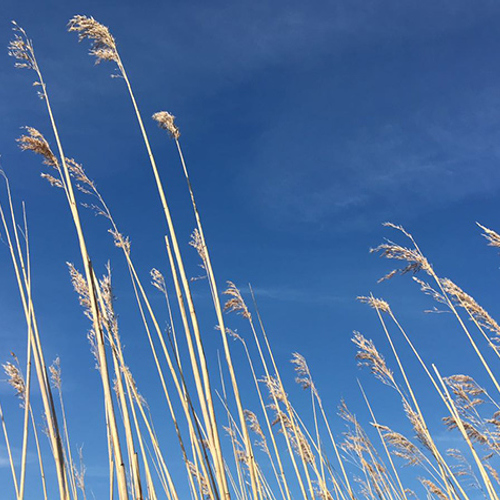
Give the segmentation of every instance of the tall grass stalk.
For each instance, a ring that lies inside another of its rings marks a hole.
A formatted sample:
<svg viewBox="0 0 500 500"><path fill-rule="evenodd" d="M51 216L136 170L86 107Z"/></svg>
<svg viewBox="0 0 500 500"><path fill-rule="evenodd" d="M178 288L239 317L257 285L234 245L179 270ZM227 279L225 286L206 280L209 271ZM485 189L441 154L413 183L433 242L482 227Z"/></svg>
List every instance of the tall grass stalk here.
<svg viewBox="0 0 500 500"><path fill-rule="evenodd" d="M47 87L36 59L32 42L23 29L15 26L15 30L19 33L11 44L11 54L29 69L34 70L37 76L37 84L40 88L40 95L44 100L56 143L59 156L57 164L61 182L64 188L77 234L81 254L84 266L87 285L89 292L90 305L93 327L96 337L99 356L99 368L103 385L105 405L108 414L114 454L116 461L117 477L120 500L128 500L127 479L122 456L121 447L113 401L108 369L104 336L101 325L99 309L97 302L95 285L92 275L92 264L89 256L73 188L70 172L64 152L50 102ZM35 129L30 129L30 136L23 136L20 140L21 149L31 150L43 156L45 161L53 162L56 157L41 134L32 132ZM60 440L56 445L61 499L69 497L68 486L64 471L64 460ZM49 148L50 153L40 148L45 146Z"/></svg>
<svg viewBox="0 0 500 500"><path fill-rule="evenodd" d="M125 83L148 156L166 224L165 249L170 275L167 281L157 269L150 271L151 284L163 294L162 307L169 323L167 332L133 257L130 240L120 232L105 201L80 164L65 155L46 86L30 39L22 28L14 24L16 34L8 49L19 67L34 71L36 88L44 102L55 139L55 154L41 132L29 127L18 141L21 149L35 152L52 171L41 175L64 193L75 228L83 269L81 274L70 264L71 279L91 324L89 338L102 384L108 455L110 500L180 500L189 494L193 500L318 500L410 500L415 494L404 486L412 483L409 474L404 474L395 456L424 473L416 476L428 499L469 500L476 497L465 486L464 476L469 475L488 500L499 500L500 475L494 467L500 456L500 404L469 375L442 376L435 365L427 364L387 303L372 296L360 298L374 308L398 370L394 374L372 341L355 332L358 363L369 366L374 376L395 391L414 434L410 439L377 421L374 397L359 385L375 431L366 430L344 401L339 414L348 426L342 441L336 436L304 356L292 354L297 384L308 391L306 405L297 405L287 391L251 286L254 308L251 313L239 289L229 281L223 304L174 116L162 110L152 117L173 138L191 202L195 225L190 244L198 252L209 285L213 310L224 353L217 357L220 381L210 363L203 334L162 179L132 86L112 35L106 27L87 16L74 16L68 29L91 42L91 56L117 64L117 74ZM54 497L52 482L46 480L44 460L33 410L34 384L38 382L60 500L87 500L83 464L78 471L74 460L58 361L49 369L46 364L34 305L30 247L26 212L23 204L23 224L18 223L9 184L5 177L8 205L0 205L2 235L10 254L27 330L26 363L7 363L4 368L21 401L20 462L14 452L17 448L0 405L0 416L16 500L24 500L32 488L29 447L36 445L44 500ZM123 253L135 300L161 387L145 387L166 400L168 425L173 425L183 461L176 466L174 455L157 434L153 422L159 422L142 397L128 364L115 309L110 268L99 280L91 260L77 202L78 189L98 201L90 206L107 220L114 244ZM470 296L449 279L439 277L410 234L400 226L386 224L410 240L409 248L388 241L373 250L388 258L405 262L405 266L386 275L426 273L434 287L414 276L422 291L447 307L457 321L488 379L500 395L496 368L484 350L484 340L500 359L497 334L500 338L500 325ZM463 445L444 454L439 438L428 426L427 396L443 403L445 428L456 432ZM395 339L401 334L436 391L423 396ZM226 327L225 311L240 314L250 327L253 345ZM242 351L230 345L233 338L241 342L252 377L244 383L238 369ZM255 413L244 405L248 389L256 392L259 412ZM490 245L500 248L500 235L480 225ZM493 415L487 414L483 403L495 409ZM172 311L171 293L175 294L176 312ZM465 324L468 317L480 334ZM225 415L228 427L219 426ZM370 439L376 433L377 444Z"/></svg>
<svg viewBox="0 0 500 500"><path fill-rule="evenodd" d="M61 438L51 390L47 375L47 370L40 339L36 317L31 296L31 282L21 247L18 232L18 226L13 208L8 180L6 178L7 194L8 192L11 221L11 228L9 226L3 209L0 203L0 216L4 230L4 236L9 249L19 291L35 362L35 367L42 398L47 427L58 478L59 493L61 500L68 500L69 493L66 480L64 457ZM14 242L11 236L13 232ZM21 492L17 491L17 496Z"/></svg>
<svg viewBox="0 0 500 500"><path fill-rule="evenodd" d="M262 496L259 483L257 479L257 466L253 450L245 417L238 384L228 341L218 289L199 213L195 200L194 194L183 154L179 140L180 134L172 122L173 129L170 131L175 141L181 163L188 187L196 222L199 244L195 244L202 258L206 272L208 277L219 328L223 343L224 351L229 372L233 391L237 408L240 425L243 435L243 439L248 462L252 487L252 491L254 500ZM161 124L165 124L160 117L165 116L165 112L159 112L152 116Z"/></svg>
<svg viewBox="0 0 500 500"><path fill-rule="evenodd" d="M199 399L207 430L216 469L219 487L224 497L230 497L224 469L221 446L217 427L208 367L203 348L199 326L189 285L179 247L172 219L163 186L156 163L137 103L129 79L117 50L115 41L108 29L93 19L82 16L75 16L69 22L69 30L78 32L80 39L90 38L94 44L91 54L96 55L98 60L103 59L113 61L117 64L118 69L126 84L151 165L167 224L174 252L190 315L198 352L198 360L200 364L204 389L204 393L197 387ZM197 379L199 378L197 364L192 362L193 370Z"/></svg>

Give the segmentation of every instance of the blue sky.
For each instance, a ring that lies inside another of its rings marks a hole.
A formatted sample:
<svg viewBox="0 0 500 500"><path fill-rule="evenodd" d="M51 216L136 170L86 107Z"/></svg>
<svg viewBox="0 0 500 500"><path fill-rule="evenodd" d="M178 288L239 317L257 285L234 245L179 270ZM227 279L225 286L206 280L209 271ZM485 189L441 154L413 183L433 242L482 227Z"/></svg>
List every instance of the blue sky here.
<svg viewBox="0 0 500 500"><path fill-rule="evenodd" d="M164 224L147 159L123 81L109 78L114 68L105 62L95 68L86 45L64 29L73 14L92 15L111 29L132 82L161 169L191 276L199 274L196 257L187 244L194 222L173 143L147 117L162 108L175 114L220 285L230 279L240 286L253 285L283 372L294 382L288 359L295 350L305 354L332 416L343 396L363 419L367 416L355 377L375 394L377 414L406 428L401 416L394 416L398 400L357 368L350 336L355 329L374 339L393 364L375 314L354 299L370 292L387 299L411 331L423 354L448 374L466 370L485 378L450 315L426 315L422 312L433 305L407 277L378 285L377 281L390 267L368 251L386 236L398 238L380 224L388 220L405 226L415 237L440 276L450 276L495 316L500 259L481 237L475 221L499 230L500 152L500 71L498 63L500 8L495 1L373 2L356 0L321 2L44 2L1 1L0 41L6 46L11 37L9 19L15 19L31 36L48 88L67 154L82 162L108 202L123 232L131 237L136 261L146 280L150 268L168 269L162 246ZM27 202L33 259L34 295L48 359L60 355L74 444L84 443L91 487L98 497L106 487L102 435L100 387L85 337L88 325L71 290L65 261L80 263L72 223L62 197L39 177L40 161L18 151L15 142L23 125L35 126L52 140L45 109L31 86L33 74L15 69L6 49L0 55L0 162L10 179L17 204ZM95 267L102 270L108 258L113 265L123 338L129 352L131 366L148 401L162 410L153 389L148 390L150 363L122 257L113 246L104 222L87 213L84 218ZM8 252L0 248L0 359L7 360L11 351L24 354L25 333ZM216 367L217 340L205 282L193 285L203 319L211 362ZM8 387L0 387L0 398L12 422L19 414ZM407 352L422 395L428 388ZM7 477L4 448L0 445L0 478ZM244 324L233 318L228 323L248 335Z"/></svg>

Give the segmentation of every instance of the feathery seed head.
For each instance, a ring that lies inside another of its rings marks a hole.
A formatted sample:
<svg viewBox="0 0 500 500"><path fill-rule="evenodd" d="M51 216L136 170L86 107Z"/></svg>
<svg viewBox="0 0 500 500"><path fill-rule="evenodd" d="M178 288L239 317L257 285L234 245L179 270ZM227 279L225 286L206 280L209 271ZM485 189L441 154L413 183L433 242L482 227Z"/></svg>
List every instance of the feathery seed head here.
<svg viewBox="0 0 500 500"><path fill-rule="evenodd" d="M10 362L8 362L2 365L6 374L8 377L8 382L15 390L17 395L21 400L23 405L26 398L26 386L22 375L18 367Z"/></svg>
<svg viewBox="0 0 500 500"><path fill-rule="evenodd" d="M403 404L404 410L415 432L417 438L425 448L434 453L433 443L431 439L430 434L420 414L414 411L410 405L406 400L403 400Z"/></svg>
<svg viewBox="0 0 500 500"><path fill-rule="evenodd" d="M113 236L115 245L117 248L121 248L127 253L125 254L130 255L131 243L128 237L125 237L120 233L112 229L111 228L108 232Z"/></svg>
<svg viewBox="0 0 500 500"><path fill-rule="evenodd" d="M73 287L79 298L80 305L84 308L84 312L87 317L92 321L91 303L90 298L88 286L86 281L82 274L75 268L73 264L68 262L67 264L70 274L70 276Z"/></svg>
<svg viewBox="0 0 500 500"><path fill-rule="evenodd" d="M489 247L490 246L500 248L500 235L494 231L485 227L478 223L477 224L484 232L483 231L483 236L487 239Z"/></svg>
<svg viewBox="0 0 500 500"><path fill-rule="evenodd" d="M78 189L82 192L86 194L95 194L97 190L95 184L87 175L82 165L78 163L72 158L65 158L65 161L71 176L76 180L76 184Z"/></svg>
<svg viewBox="0 0 500 500"><path fill-rule="evenodd" d="M48 142L39 131L32 127L25 127L29 135L23 135L17 139L19 146L22 151L31 151L42 156L44 160L43 163L56 169L59 169L59 162L49 146Z"/></svg>
<svg viewBox="0 0 500 500"><path fill-rule="evenodd" d="M381 431L386 442L393 447L392 453L406 461L408 465L416 465L422 463L424 457L418 448L402 434L392 431L389 427L378 425L374 425Z"/></svg>
<svg viewBox="0 0 500 500"><path fill-rule="evenodd" d="M224 308L224 311L235 312L240 313L245 319L251 320L251 314L248 309L239 290L232 281L227 281L228 286L227 290L223 292L226 295L233 297L227 301Z"/></svg>
<svg viewBox="0 0 500 500"><path fill-rule="evenodd" d="M52 187L63 188L63 184L61 180L56 178L50 174L44 173L40 173L41 177L47 180Z"/></svg>
<svg viewBox="0 0 500 500"><path fill-rule="evenodd" d="M191 238L188 244L193 247L197 252L203 263L201 266L203 270L207 268L207 256L206 249L204 244L203 239L198 229L196 227L191 234Z"/></svg>
<svg viewBox="0 0 500 500"><path fill-rule="evenodd" d="M484 403L484 400L480 398L487 393L482 387L481 388L471 376L458 374L444 378L444 380L451 390L459 399L460 406L466 409Z"/></svg>
<svg viewBox="0 0 500 500"><path fill-rule="evenodd" d="M317 391L305 358L301 354L297 353L293 353L291 363L295 365L295 370L297 374L295 381L305 390L310 388L313 392L313 393L321 404L321 400Z"/></svg>
<svg viewBox="0 0 500 500"><path fill-rule="evenodd" d="M161 111L153 114L152 118L158 123L159 127L167 131L168 131L169 135L176 140L178 140L180 136L180 132L178 128L174 122L175 116L165 111Z"/></svg>
<svg viewBox="0 0 500 500"><path fill-rule="evenodd" d="M92 44L89 54L96 57L96 63L103 61L110 61L119 62L119 58L114 37L111 34L108 28L95 20L94 18L81 15L76 15L68 22L68 31L78 33L79 41L86 39L90 40Z"/></svg>
<svg viewBox="0 0 500 500"><path fill-rule="evenodd" d="M429 274L431 270L431 266L425 257L416 249L407 248L388 240L387 243L382 244L377 247L370 250L371 253L376 253L380 252L381 256L391 259L406 261L407 265L401 269L396 269L392 271L379 280L379 282L392 278L398 273L402 275L409 273L416 274L422 270Z"/></svg>
<svg viewBox="0 0 500 500"><path fill-rule="evenodd" d="M373 374L381 381L385 384L394 388L397 388L393 375L393 373L387 366L384 358L376 349L373 341L366 339L363 335L358 332L354 332L353 342L359 349L356 355L356 358L359 362L359 366L368 366Z"/></svg>
<svg viewBox="0 0 500 500"><path fill-rule="evenodd" d="M315 464L315 456L310 445L308 441L300 429L296 429L294 433L291 438L292 445L298 455L302 457L308 464Z"/></svg>
<svg viewBox="0 0 500 500"><path fill-rule="evenodd" d="M246 344L244 339L237 333L238 332L227 327L226 328L226 334L228 335L236 341L240 341L241 343L245 345ZM220 332L220 327L218 326L216 326L216 330L219 330Z"/></svg>
<svg viewBox="0 0 500 500"><path fill-rule="evenodd" d="M165 294L167 293L166 283L164 277L160 271L154 268L150 271L150 274L152 279L151 284L161 292Z"/></svg>
<svg viewBox="0 0 500 500"><path fill-rule="evenodd" d="M424 478L418 478L428 491L431 494L435 495L438 499L443 500L448 500L449 497L439 488L436 484L429 480Z"/></svg>
<svg viewBox="0 0 500 500"><path fill-rule="evenodd" d="M12 21L13 27L13 31L15 32L14 39L9 42L8 47L8 55L15 58L18 62L15 63L15 68L36 69L36 62L34 55L33 46L24 29L19 26L15 21Z"/></svg>
<svg viewBox="0 0 500 500"><path fill-rule="evenodd" d="M266 386L269 392L271 398L280 401L286 405L288 402L287 395L284 390L278 378L274 376L264 376L262 380Z"/></svg>
<svg viewBox="0 0 500 500"><path fill-rule="evenodd" d="M402 275L409 273L415 274L422 270L429 274L432 274L432 267L420 250L411 234L406 231L403 227L388 222L383 225L394 229L400 232L411 241L413 248L408 248L397 244L389 240L375 248L371 249L369 253L376 253L380 252L381 256L390 259L406 261L407 265L401 269L396 269L392 271L379 280L379 282L392 278L398 273Z"/></svg>
<svg viewBox="0 0 500 500"><path fill-rule="evenodd" d="M245 409L244 411L244 415L249 424L250 429L258 435L263 439L265 439L262 429L258 421L258 419L255 413L250 410Z"/></svg>
<svg viewBox="0 0 500 500"><path fill-rule="evenodd" d="M244 415L248 423L251 430L258 435L260 439L259 439L256 444L262 451L268 455L270 455L270 453L265 435L261 427L257 417L255 413L249 410L244 410Z"/></svg>
<svg viewBox="0 0 500 500"><path fill-rule="evenodd" d="M360 302L368 304L369 306L382 312L390 312L390 308L389 304L385 301L381 299L376 298L372 296L368 297L364 296L358 296L357 298Z"/></svg>
<svg viewBox="0 0 500 500"><path fill-rule="evenodd" d="M51 377L52 385L59 390L61 390L62 383L61 372L60 359L61 358L57 357L49 368L49 370Z"/></svg>
<svg viewBox="0 0 500 500"><path fill-rule="evenodd" d="M500 327L496 321L489 315L489 313L478 304L475 299L466 293L458 286L449 279L444 277L440 282L444 290L450 297L454 303L467 310L478 323L481 326L486 328L495 334L500 335Z"/></svg>
<svg viewBox="0 0 500 500"><path fill-rule="evenodd" d="M85 480L86 468L83 461L83 444L78 450L79 459L80 463L78 468L74 463L73 466L73 470L75 477L76 486L83 492L85 499Z"/></svg>
<svg viewBox="0 0 500 500"><path fill-rule="evenodd" d="M190 473L197 481L200 486L203 496L209 498L211 493L210 491L209 484L207 480L203 474L194 463L188 460L187 463Z"/></svg>
<svg viewBox="0 0 500 500"><path fill-rule="evenodd" d="M132 388L132 395L135 401L141 406L148 409L148 405L146 399L139 393L137 388L137 384L128 366L124 366L122 370L124 376L128 381L129 386Z"/></svg>

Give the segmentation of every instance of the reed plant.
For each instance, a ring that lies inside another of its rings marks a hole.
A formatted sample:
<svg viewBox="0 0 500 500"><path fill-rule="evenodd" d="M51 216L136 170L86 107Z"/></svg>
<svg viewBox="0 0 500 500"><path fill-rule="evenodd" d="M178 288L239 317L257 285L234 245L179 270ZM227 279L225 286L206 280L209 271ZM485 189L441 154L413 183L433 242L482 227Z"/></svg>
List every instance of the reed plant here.
<svg viewBox="0 0 500 500"><path fill-rule="evenodd" d="M131 240L121 231L103 194L82 165L66 155L45 81L28 34L16 23L9 51L19 68L31 70L46 111L52 140L30 126L18 140L20 149L40 155L43 165L42 177L65 199L75 230L81 263L68 265L71 282L90 325L88 336L102 387L102 408L95 416L105 429L101 438L108 448L109 498L124 500L179 500L184 498L218 500L316 500L409 500L413 497L449 500L473 500L479 491L484 498L500 500L500 385L495 364L500 356L500 325L480 304L453 281L439 275L409 232L399 225L386 224L407 242L403 244L387 241L372 251L403 265L383 277L384 281L399 275L411 275L419 290L450 312L463 341L483 370L481 383L467 374L443 375L435 360L426 359L387 301L370 295L358 298L373 309L394 368L370 339L355 331L356 360L395 395L401 406L401 417L393 423L380 421L378 400L359 383L360 392L368 410L369 421L364 424L345 400L338 405L338 418L333 418L332 403L323 399L312 367L300 353L291 354L297 385L286 388L285 368L279 365L251 286L247 292L229 281L225 290L220 289L180 138L181 134L173 113L158 110L151 118L173 141L191 205L194 225L190 246L196 249L210 293L210 303L223 352L216 365L205 341L208 321L198 314L186 263L186 249L180 245L166 193L164 174L153 153L150 137L116 42L109 29L91 17L79 15L69 20L68 29L91 43L90 53L97 61L114 63L125 86L153 174L153 188L158 194L165 225L151 227L163 252L166 274L155 268L145 277L132 250ZM22 500L39 487L38 498L72 500L89 498L82 453L74 448L75 437L63 392L63 362L58 357L51 366L47 365L32 292L44 285L32 282L28 215L23 205L21 224L7 177L2 173L6 185L0 203L2 231L12 264L26 324L26 356L22 363L16 356L3 364L7 379L22 404L17 422L8 419L0 404L0 417L12 482L12 498ZM81 204L106 219L109 235L122 257L141 324L136 334L152 356L147 377L158 385L165 408L150 408L142 393L150 392L133 375L134 355L125 349L128 328L118 321L110 264L100 279L94 266ZM416 376L423 379L442 414L444 427L455 434L461 445L446 451L432 426L428 405L416 389ZM500 248L500 234L479 225L489 245ZM157 428L171 429L179 446L175 453ZM44 422L52 459L48 461L39 431L40 420ZM28 468L28 452L36 448L38 468ZM307 404L297 404L296 387L307 392ZM33 399L41 399L42 420L33 409ZM226 325L239 321L243 328L237 332ZM55 472L57 487L46 476ZM165 299L160 303L152 297L156 292ZM167 331L161 327L164 316L168 318ZM420 371L414 373L409 356ZM482 385L492 386L492 395ZM20 448L20 459L13 450Z"/></svg>

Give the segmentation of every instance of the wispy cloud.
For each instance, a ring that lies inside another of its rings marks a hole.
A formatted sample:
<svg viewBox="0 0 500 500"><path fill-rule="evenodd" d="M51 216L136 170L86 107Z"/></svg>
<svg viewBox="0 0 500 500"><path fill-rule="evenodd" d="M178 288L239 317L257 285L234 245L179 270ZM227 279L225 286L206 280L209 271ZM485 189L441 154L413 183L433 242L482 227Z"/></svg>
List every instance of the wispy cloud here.
<svg viewBox="0 0 500 500"><path fill-rule="evenodd" d="M304 303L327 304L337 303L336 304L349 302L349 298L341 295L327 294L314 294L306 292L302 290L288 287L255 287L253 290L257 298L264 298L278 301ZM242 294L247 294L246 290L242 290Z"/></svg>
<svg viewBox="0 0 500 500"><path fill-rule="evenodd" d="M10 468L10 463L6 446L4 445L0 445L0 468ZM11 446L11 450L13 457L14 463L19 463L21 456L21 449L15 446ZM28 464L32 463L36 460L36 455L32 451L28 451L26 460Z"/></svg>
<svg viewBox="0 0 500 500"><path fill-rule="evenodd" d="M343 219L345 224L364 222L371 224L390 218L395 211L401 216L414 215L470 197L490 194L500 190L500 120L500 93L497 89L485 88L480 93L466 92L441 108L432 98L408 115L400 115L388 124L382 112L377 122L366 125L357 130L347 123L345 131L338 128L314 135L300 125L290 128L296 115L307 117L306 107L318 103L302 103L298 109L283 112L262 135L255 158L255 169L245 174L257 204L275 224L289 223L324 225L333 219ZM332 127L334 120L320 116L327 127ZM286 151L275 146L286 143Z"/></svg>

